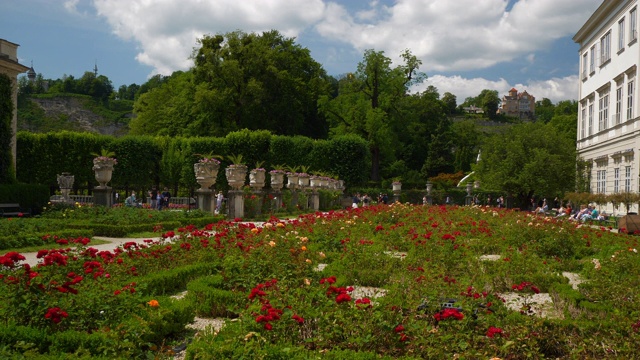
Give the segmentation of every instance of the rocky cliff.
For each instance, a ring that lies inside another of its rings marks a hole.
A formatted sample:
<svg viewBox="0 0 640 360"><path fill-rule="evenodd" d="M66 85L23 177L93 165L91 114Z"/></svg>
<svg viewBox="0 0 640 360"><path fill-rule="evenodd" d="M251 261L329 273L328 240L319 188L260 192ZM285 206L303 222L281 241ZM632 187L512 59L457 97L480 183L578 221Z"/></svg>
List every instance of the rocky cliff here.
<svg viewBox="0 0 640 360"><path fill-rule="evenodd" d="M43 119L31 119L21 122L19 110L19 129L37 132L43 131L60 130L67 130L85 132L90 132L108 135L113 135L117 136L126 134L128 131L128 119L132 114L125 115L125 119L114 121L93 112L86 105L87 99L72 97L56 97L52 98L32 98L30 99L36 107L40 108L44 113ZM41 113L41 111L32 111L29 113Z"/></svg>

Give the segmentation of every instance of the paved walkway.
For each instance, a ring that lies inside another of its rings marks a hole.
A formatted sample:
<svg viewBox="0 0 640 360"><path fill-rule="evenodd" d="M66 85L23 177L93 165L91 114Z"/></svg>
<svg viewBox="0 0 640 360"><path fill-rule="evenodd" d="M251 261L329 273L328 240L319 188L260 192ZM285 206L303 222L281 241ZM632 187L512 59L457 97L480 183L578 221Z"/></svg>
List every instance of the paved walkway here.
<svg viewBox="0 0 640 360"><path fill-rule="evenodd" d="M89 244L88 247L94 248L100 251L112 251L125 243L129 242L144 243L144 240L150 239L156 241L162 239L158 237L150 238L115 238L98 236L94 236L93 239L105 241L109 241L106 243L97 245L93 245ZM36 265L42 260L37 258L37 252L28 252L26 253L20 253L27 259L19 263L22 264L27 263L32 266Z"/></svg>

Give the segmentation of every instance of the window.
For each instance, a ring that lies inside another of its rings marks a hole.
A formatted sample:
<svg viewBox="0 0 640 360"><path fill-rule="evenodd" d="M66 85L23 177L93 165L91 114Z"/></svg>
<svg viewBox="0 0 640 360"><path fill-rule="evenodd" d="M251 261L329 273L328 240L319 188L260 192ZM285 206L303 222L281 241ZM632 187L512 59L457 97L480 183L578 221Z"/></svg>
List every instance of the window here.
<svg viewBox="0 0 640 360"><path fill-rule="evenodd" d="M606 170L599 170L597 171L597 175L596 192L599 193L605 193L606 189Z"/></svg>
<svg viewBox="0 0 640 360"><path fill-rule="evenodd" d="M594 73L595 71L595 63L596 57L595 52L596 54L595 46L595 45L591 47L590 54L590 73Z"/></svg>
<svg viewBox="0 0 640 360"><path fill-rule="evenodd" d="M625 29L625 19L623 18L619 21L618 26L618 51L624 49L625 43L624 45L625 35L624 37Z"/></svg>
<svg viewBox="0 0 640 360"><path fill-rule="evenodd" d="M592 103L590 103L588 109L588 134L590 137L593 133L593 116L594 116L593 112L594 112Z"/></svg>
<svg viewBox="0 0 640 360"><path fill-rule="evenodd" d="M635 8L630 11L629 17L630 19L629 30L629 38L630 42L636 40L637 36L637 18L636 20L637 13L636 8Z"/></svg>
<svg viewBox="0 0 640 360"><path fill-rule="evenodd" d="M600 62L601 66L610 59L610 53L611 33L610 31L602 37L600 41Z"/></svg>
<svg viewBox="0 0 640 360"><path fill-rule="evenodd" d="M633 81L629 81L627 85L627 107L626 120L628 120L632 119L634 115L633 112L633 103L634 87L634 83Z"/></svg>
<svg viewBox="0 0 640 360"><path fill-rule="evenodd" d="M583 104L581 114L581 138L585 138L586 136L586 108Z"/></svg>
<svg viewBox="0 0 640 360"><path fill-rule="evenodd" d="M625 187L624 191L627 192L631 192L631 166L626 166L625 169Z"/></svg>
<svg viewBox="0 0 640 360"><path fill-rule="evenodd" d="M613 192L618 194L619 190L620 173L620 169L618 168L614 168L614 187Z"/></svg>
<svg viewBox="0 0 640 360"><path fill-rule="evenodd" d="M620 83L616 90L616 107L615 112L616 110L615 119L615 124L620 124L621 122L621 116L623 105L623 87Z"/></svg>
<svg viewBox="0 0 640 360"><path fill-rule="evenodd" d="M598 130L601 131L607 129L608 125L608 111L609 95L607 92L605 95L601 95L599 99L599 126Z"/></svg>
<svg viewBox="0 0 640 360"><path fill-rule="evenodd" d="M585 52L583 55L582 68L582 79L585 80L587 79L588 73L587 68L588 70L588 52Z"/></svg>

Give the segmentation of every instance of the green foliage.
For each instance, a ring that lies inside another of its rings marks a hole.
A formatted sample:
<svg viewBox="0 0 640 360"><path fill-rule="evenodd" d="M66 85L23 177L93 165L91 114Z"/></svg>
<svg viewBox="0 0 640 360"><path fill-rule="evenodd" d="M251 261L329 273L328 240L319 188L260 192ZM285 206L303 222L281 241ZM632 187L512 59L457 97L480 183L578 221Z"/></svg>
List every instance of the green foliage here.
<svg viewBox="0 0 640 360"><path fill-rule="evenodd" d="M554 127L540 123L523 123L510 128L503 134L495 135L488 139L483 146L482 157L476 168L476 174L483 185L488 188L501 190L519 197L521 202L525 202L534 194L561 194L574 188L576 150L574 142L558 133Z"/></svg>
<svg viewBox="0 0 640 360"><path fill-rule="evenodd" d="M15 182L15 170L13 166L13 159L11 147L13 134L12 125L14 106L12 99L12 83L10 78L4 74L0 74L0 184L12 183Z"/></svg>
<svg viewBox="0 0 640 360"><path fill-rule="evenodd" d="M242 302L239 300L244 298L243 294L238 294L228 290L224 289L224 278L219 275L213 275L211 276L201 277L188 283L187 288L187 300L194 304L197 316L212 317L231 317L238 304Z"/></svg>
<svg viewBox="0 0 640 360"><path fill-rule="evenodd" d="M22 208L31 210L32 214L39 214L42 210L49 200L49 191L47 187L43 185L27 184L14 184L10 185L0 185L0 203L18 203Z"/></svg>
<svg viewBox="0 0 640 360"><path fill-rule="evenodd" d="M153 296L170 294L185 290L189 287L187 285L192 280L201 278L203 276L210 275L217 272L219 265L212 263L201 263L199 264L187 265L162 271L152 273L140 278L139 281L144 282L145 286L144 293Z"/></svg>

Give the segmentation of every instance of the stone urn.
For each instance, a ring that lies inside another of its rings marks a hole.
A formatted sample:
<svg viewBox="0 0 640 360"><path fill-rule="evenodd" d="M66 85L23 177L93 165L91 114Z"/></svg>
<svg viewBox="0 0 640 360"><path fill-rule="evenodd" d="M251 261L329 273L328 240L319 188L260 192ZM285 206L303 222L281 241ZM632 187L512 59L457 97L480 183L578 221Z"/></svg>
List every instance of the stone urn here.
<svg viewBox="0 0 640 360"><path fill-rule="evenodd" d="M298 183L299 177L297 173L287 173L288 183L287 182L287 187L292 190L296 189L298 187Z"/></svg>
<svg viewBox="0 0 640 360"><path fill-rule="evenodd" d="M116 159L101 156L94 158L93 163L94 164L92 169L95 173L95 179L99 184L98 188L107 188L107 183L111 180L114 167L117 163Z"/></svg>
<svg viewBox="0 0 640 360"><path fill-rule="evenodd" d="M225 169L225 173L229 186L234 190L240 190L244 185L247 172L247 166L240 164L234 164L229 166Z"/></svg>
<svg viewBox="0 0 640 360"><path fill-rule="evenodd" d="M280 191L284 185L284 172L280 170L273 170L271 171L270 172L271 184L271 188L276 191Z"/></svg>
<svg viewBox="0 0 640 360"><path fill-rule="evenodd" d="M321 178L317 176L311 176L310 179L310 186L313 188L320 188L322 185Z"/></svg>
<svg viewBox="0 0 640 360"><path fill-rule="evenodd" d="M250 186L256 191L258 191L265 187L265 183L266 171L263 169L254 169L249 172Z"/></svg>
<svg viewBox="0 0 640 360"><path fill-rule="evenodd" d="M394 194L398 194L400 193L402 184L401 183L396 181L392 183L392 189Z"/></svg>
<svg viewBox="0 0 640 360"><path fill-rule="evenodd" d="M216 161L201 161L194 164L194 170L196 181L200 186L200 190L209 190L215 184L219 170L220 164Z"/></svg>
<svg viewBox="0 0 640 360"><path fill-rule="evenodd" d="M300 188L304 189L309 187L310 181L310 176L307 174L299 174L298 183Z"/></svg>
<svg viewBox="0 0 640 360"><path fill-rule="evenodd" d="M69 199L69 193L72 188L73 188L74 180L74 176L67 172L63 172L61 175L57 175L57 181L59 185L61 193L61 194L66 201L70 200Z"/></svg>

